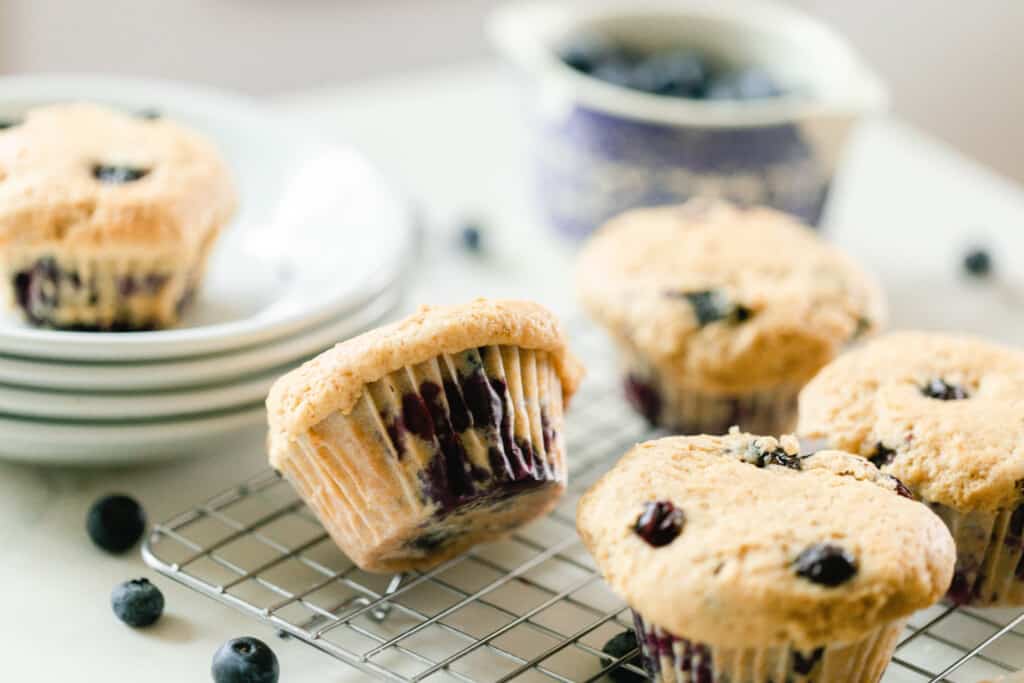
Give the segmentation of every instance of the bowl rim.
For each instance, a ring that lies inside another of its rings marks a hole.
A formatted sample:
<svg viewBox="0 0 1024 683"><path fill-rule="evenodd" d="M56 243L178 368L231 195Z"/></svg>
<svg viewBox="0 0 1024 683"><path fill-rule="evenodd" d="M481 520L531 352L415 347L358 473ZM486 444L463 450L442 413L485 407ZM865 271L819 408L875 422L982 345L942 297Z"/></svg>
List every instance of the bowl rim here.
<svg viewBox="0 0 1024 683"><path fill-rule="evenodd" d="M702 127L758 127L818 118L853 119L888 109L889 93L883 82L844 37L825 23L800 10L768 0L593 0L586 6L572 6L547 0L523 0L502 5L492 12L486 25L491 41L502 55L566 97L590 108L625 118L677 126ZM836 63L842 67L846 95L827 99L785 95L756 101L690 100L646 93L607 83L569 67L558 57L554 45L591 23L638 17L646 15L710 19L773 32L791 40L815 41L827 47Z"/></svg>

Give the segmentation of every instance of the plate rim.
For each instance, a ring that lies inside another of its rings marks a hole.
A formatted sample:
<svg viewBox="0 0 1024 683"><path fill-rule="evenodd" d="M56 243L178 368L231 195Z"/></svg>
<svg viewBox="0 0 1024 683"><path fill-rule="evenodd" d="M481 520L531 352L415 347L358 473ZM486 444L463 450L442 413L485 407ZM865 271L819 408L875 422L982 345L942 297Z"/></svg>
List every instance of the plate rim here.
<svg viewBox="0 0 1024 683"><path fill-rule="evenodd" d="M78 393L123 395L179 391L229 383L266 370L282 367L301 359L306 359L333 345L331 339L341 340L382 321L399 307L405 293L405 279L400 279L370 299L361 302L357 308L295 334L244 349L190 357L135 361L125 363L51 360L0 353L0 368L7 363L22 364L21 370L7 375L0 369L0 391L9 388L56 393ZM60 384L58 379L46 379L43 383L31 384L27 377L41 377L39 366L52 366L46 373L58 373L62 367L75 366L75 374L98 376L114 371L156 378L152 380L121 380L122 385L112 381L98 384L78 379L69 384ZM301 347L303 352L275 352L275 347ZM244 355L250 355L254 360L237 360ZM321 340L317 342L301 343L311 338ZM230 360L231 366L219 365ZM180 379L185 372L187 379Z"/></svg>

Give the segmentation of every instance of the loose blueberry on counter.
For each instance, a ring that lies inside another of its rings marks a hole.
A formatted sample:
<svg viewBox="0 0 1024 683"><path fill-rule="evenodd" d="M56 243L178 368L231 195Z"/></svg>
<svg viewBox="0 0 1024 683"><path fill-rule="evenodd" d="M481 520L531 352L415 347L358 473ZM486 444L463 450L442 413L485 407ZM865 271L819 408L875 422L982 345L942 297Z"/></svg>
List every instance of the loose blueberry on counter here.
<svg viewBox="0 0 1024 683"><path fill-rule="evenodd" d="M145 529L146 523L145 513L137 501L127 495L110 495L97 500L88 510L86 526L89 536L98 547L111 553L122 553L133 547L140 539Z"/></svg>
<svg viewBox="0 0 1024 683"><path fill-rule="evenodd" d="M967 274L974 277L983 278L991 274L992 268L992 258L990 252L983 248L978 247L970 250L965 254L963 261L963 266Z"/></svg>
<svg viewBox="0 0 1024 683"><path fill-rule="evenodd" d="M948 383L944 380L940 378L930 380L921 390L924 395L928 397L944 401L957 400L963 400L969 397L968 393L960 386Z"/></svg>
<svg viewBox="0 0 1024 683"><path fill-rule="evenodd" d="M215 683L277 683L279 676L279 665L276 655L264 642L252 637L241 637L229 641L222 645L214 655L211 670Z"/></svg>
<svg viewBox="0 0 1024 683"><path fill-rule="evenodd" d="M162 614L165 603L163 595L157 587L144 578L127 581L115 587L111 596L111 605L116 616L124 623L137 628L150 626L158 620Z"/></svg>
<svg viewBox="0 0 1024 683"><path fill-rule="evenodd" d="M799 554L794 563L795 570L798 575L820 585L835 587L851 579L857 573L857 565L854 557L844 549L836 545L825 543L810 545Z"/></svg>
<svg viewBox="0 0 1024 683"><path fill-rule="evenodd" d="M468 220L461 223L458 232L459 243L465 251L476 254L483 252L484 241L483 229L479 221Z"/></svg>
<svg viewBox="0 0 1024 683"><path fill-rule="evenodd" d="M602 667L608 666L613 662L634 653L634 656L622 661L619 666L608 672L608 676L617 683L640 683L647 678L622 667L627 664L642 668L642 657L639 651L635 632L631 630L620 633L609 640L602 646L602 652L611 656L612 659L601 658Z"/></svg>
<svg viewBox="0 0 1024 683"><path fill-rule="evenodd" d="M123 184L139 180L144 177L149 173L149 169L129 166L115 165L95 164L92 169L92 174L95 179L103 183L110 184Z"/></svg>
<svg viewBox="0 0 1024 683"><path fill-rule="evenodd" d="M684 512L668 501L655 501L646 503L643 511L635 522L634 530L645 542L654 547L662 547L669 544L678 537L682 530L685 520Z"/></svg>

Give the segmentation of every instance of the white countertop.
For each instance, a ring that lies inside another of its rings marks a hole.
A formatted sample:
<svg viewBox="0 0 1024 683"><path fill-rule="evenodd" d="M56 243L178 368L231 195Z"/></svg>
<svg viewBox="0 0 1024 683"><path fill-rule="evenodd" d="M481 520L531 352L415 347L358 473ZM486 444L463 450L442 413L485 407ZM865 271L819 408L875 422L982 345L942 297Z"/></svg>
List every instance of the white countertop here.
<svg viewBox="0 0 1024 683"><path fill-rule="evenodd" d="M114 559L94 549L84 531L85 511L102 494L121 490L139 498L153 521L164 519L265 468L260 433L253 433L223 452L144 468L72 470L0 464L0 574L2 650L6 653L5 681L208 681L211 655L224 640L247 633L265 639L279 655L284 681L354 681L366 678L295 640L281 640L251 619L157 576L134 554ZM530 206L528 134L515 78L490 64L477 64L281 98L275 105L306 125L321 127L340 138L353 141L387 168L423 204L427 226L428 272L419 275L414 302L458 300L478 295L516 295L536 298L562 311L570 306L564 267L569 249L548 237ZM893 120L867 125L853 144L830 208L828 235L882 273L897 325L965 329L1024 344L1023 290L1008 275L1024 273L1024 192ZM165 592L167 607L162 621L152 629L135 631L119 623L109 609L109 593L114 584L144 574ZM452 220L466 214L483 218L496 253L487 261L473 261L450 248ZM991 246L1003 279L994 285L965 284L957 267L964 245L978 240Z"/></svg>

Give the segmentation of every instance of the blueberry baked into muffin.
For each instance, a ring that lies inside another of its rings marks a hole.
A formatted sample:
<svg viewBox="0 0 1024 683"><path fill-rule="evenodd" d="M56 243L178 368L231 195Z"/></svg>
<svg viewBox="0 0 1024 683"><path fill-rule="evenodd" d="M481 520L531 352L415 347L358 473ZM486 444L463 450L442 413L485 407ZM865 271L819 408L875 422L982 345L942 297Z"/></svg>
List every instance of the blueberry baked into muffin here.
<svg viewBox="0 0 1024 683"><path fill-rule="evenodd" d="M411 317L348 340L281 378L272 388L268 400L271 463L291 481L343 551L365 571L394 572L431 567L480 542L490 540L550 510L565 490L567 473L562 428L564 410L581 377L582 368L569 350L559 322L549 311L531 302L479 300L451 307L425 307Z"/></svg>
<svg viewBox="0 0 1024 683"><path fill-rule="evenodd" d="M646 667L654 681L716 683L877 683L888 662L907 617L941 598L952 574L955 555L952 538L940 519L910 497L903 484L854 455L830 450L801 457L795 437L761 437L733 430L725 436L669 437L637 445L582 497L576 526L608 583L632 608Z"/></svg>
<svg viewBox="0 0 1024 683"><path fill-rule="evenodd" d="M621 353L626 397L652 424L685 434L703 433L722 434L733 424L752 432L778 434L793 429L796 417L796 397L802 385L852 341L873 333L884 323L885 311L882 293L872 278L838 250L820 240L813 231L785 215L769 209L741 209L722 202L694 200L682 205L632 210L606 224L584 248L577 269L577 290L587 312L609 332Z"/></svg>
<svg viewBox="0 0 1024 683"><path fill-rule="evenodd" d="M28 323L62 329L110 331L155 329L173 326L199 286L208 256L220 230L233 215L236 197L229 171L210 142L168 119L139 116L89 104L63 104L30 109L23 118L0 130L0 271L9 304L20 309Z"/></svg>
<svg viewBox="0 0 1024 683"><path fill-rule="evenodd" d="M903 332L886 335L836 360L822 371L800 395L799 434L825 441L828 445L861 454L882 471L898 477L948 524L957 545L958 561L949 596L954 603L980 605L1024 605L1024 352L972 337L920 332Z"/></svg>

